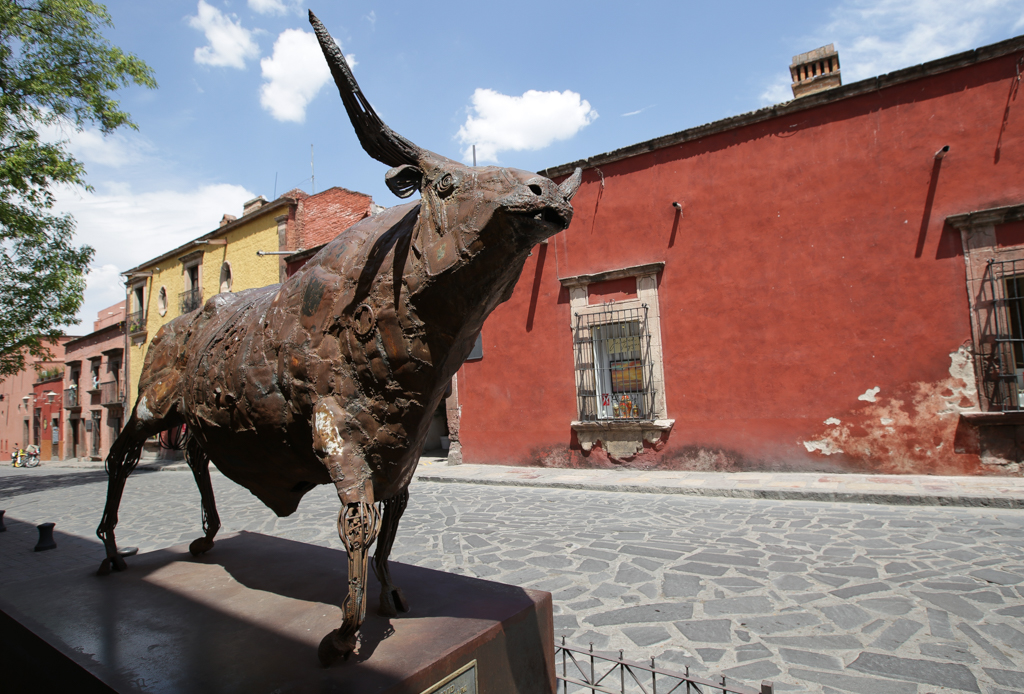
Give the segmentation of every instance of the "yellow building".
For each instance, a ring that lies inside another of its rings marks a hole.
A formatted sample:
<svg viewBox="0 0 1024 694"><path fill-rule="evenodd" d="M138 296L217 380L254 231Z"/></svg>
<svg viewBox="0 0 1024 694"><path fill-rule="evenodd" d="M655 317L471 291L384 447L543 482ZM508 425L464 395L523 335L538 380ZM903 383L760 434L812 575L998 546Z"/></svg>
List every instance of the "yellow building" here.
<svg viewBox="0 0 1024 694"><path fill-rule="evenodd" d="M138 393L138 386L147 348L162 326L175 318L200 308L206 300L221 292L232 292L272 285L284 280L289 271L288 256L322 243L325 233L333 236L376 209L370 197L340 188L332 188L312 196L295 189L270 202L261 196L244 204L242 216L238 218L225 214L217 229L127 271L127 338L128 412L132 412Z"/></svg>

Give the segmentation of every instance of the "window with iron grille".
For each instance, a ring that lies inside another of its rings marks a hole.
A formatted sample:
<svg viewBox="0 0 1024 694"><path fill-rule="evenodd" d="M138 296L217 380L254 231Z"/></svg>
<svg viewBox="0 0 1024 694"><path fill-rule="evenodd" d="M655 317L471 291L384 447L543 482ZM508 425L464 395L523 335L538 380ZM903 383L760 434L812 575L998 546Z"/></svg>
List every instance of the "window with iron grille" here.
<svg viewBox="0 0 1024 694"><path fill-rule="evenodd" d="M599 311L575 314L574 346L579 418L583 421L610 420L648 420L654 418L653 369L650 352L650 332L648 326L648 307L644 305L638 308Z"/></svg>
<svg viewBox="0 0 1024 694"><path fill-rule="evenodd" d="M990 260L986 270L986 279L992 303L992 311L987 322L981 326L983 341L989 348L983 363L984 372L983 385L992 410L999 411L1024 411L1022 396L1024 392L1024 259L1002 261Z"/></svg>

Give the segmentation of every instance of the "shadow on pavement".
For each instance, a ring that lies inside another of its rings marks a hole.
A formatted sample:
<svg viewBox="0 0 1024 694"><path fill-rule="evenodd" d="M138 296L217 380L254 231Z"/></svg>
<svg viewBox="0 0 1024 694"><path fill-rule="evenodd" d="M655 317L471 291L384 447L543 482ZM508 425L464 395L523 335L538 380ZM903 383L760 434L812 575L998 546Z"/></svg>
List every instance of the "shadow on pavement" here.
<svg viewBox="0 0 1024 694"><path fill-rule="evenodd" d="M108 477L104 470L95 470L55 473L43 471L38 468L18 469L4 470L0 475L0 499L9 498L25 494L91 484L106 484ZM132 475L137 475L154 472L140 467Z"/></svg>

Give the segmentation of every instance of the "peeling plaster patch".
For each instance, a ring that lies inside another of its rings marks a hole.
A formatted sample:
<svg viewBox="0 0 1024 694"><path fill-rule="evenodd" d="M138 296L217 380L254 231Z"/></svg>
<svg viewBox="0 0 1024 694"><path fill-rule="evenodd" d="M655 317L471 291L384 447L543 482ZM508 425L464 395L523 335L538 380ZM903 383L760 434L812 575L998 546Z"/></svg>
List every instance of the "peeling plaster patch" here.
<svg viewBox="0 0 1024 694"><path fill-rule="evenodd" d="M891 474L974 474L996 472L1000 474L1020 474L1006 455L969 453L958 443L960 412L978 409L978 403L972 352L968 344L950 353L948 376L943 375L939 380L901 384L887 388L887 396L877 397L881 388L872 388L858 398L867 403L844 414L842 425L832 425L830 420L817 432L809 432L810 440L797 439L795 443L804 447L808 452L829 455L841 452L846 463L870 471Z"/></svg>
<svg viewBox="0 0 1024 694"><path fill-rule="evenodd" d="M840 419L834 417L830 417L830 418L824 421L824 424L829 425L837 425L841 424L841 420L838 420Z"/></svg>
<svg viewBox="0 0 1024 694"><path fill-rule="evenodd" d="M862 395L858 396L858 400L870 402L876 402L876 397L880 391L880 387L875 387L867 390Z"/></svg>
<svg viewBox="0 0 1024 694"><path fill-rule="evenodd" d="M844 453L834 442L828 439L822 439L817 441L806 441L802 442L808 452L819 452L825 455L831 455L840 453Z"/></svg>

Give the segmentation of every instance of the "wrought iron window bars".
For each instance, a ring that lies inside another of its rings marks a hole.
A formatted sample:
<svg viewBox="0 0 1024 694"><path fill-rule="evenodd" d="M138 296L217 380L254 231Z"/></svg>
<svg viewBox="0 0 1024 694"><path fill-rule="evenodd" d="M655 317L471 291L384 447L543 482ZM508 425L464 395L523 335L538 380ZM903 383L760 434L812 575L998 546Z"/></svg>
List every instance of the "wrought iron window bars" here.
<svg viewBox="0 0 1024 694"><path fill-rule="evenodd" d="M614 309L575 314L574 346L579 418L584 421L607 420L647 420L653 418L654 392L651 386L653 367L650 354L650 334L648 326L648 308L646 304L638 308Z"/></svg>
<svg viewBox="0 0 1024 694"><path fill-rule="evenodd" d="M1024 411L1024 403L1021 396L1024 391L1024 259L1003 261L990 260L985 271L993 309L989 319L981 324L983 350L991 343L991 351L984 355L984 386L993 411Z"/></svg>

